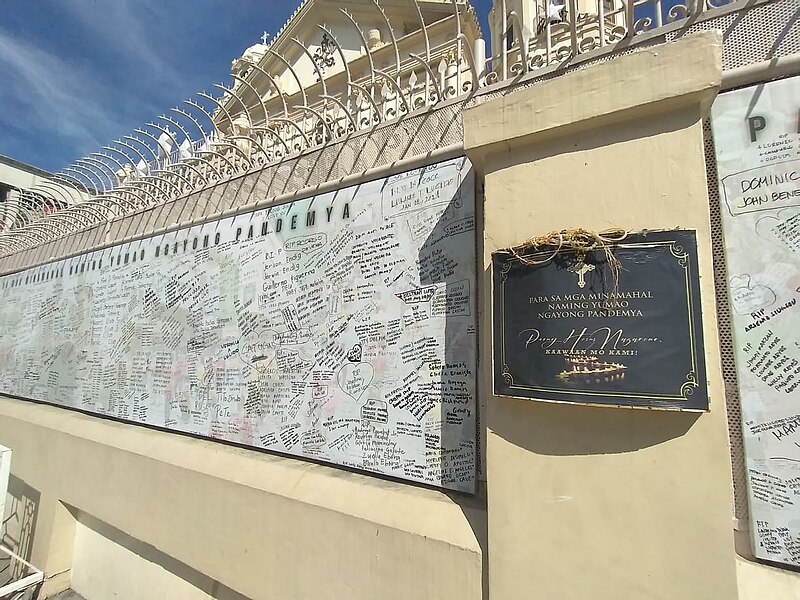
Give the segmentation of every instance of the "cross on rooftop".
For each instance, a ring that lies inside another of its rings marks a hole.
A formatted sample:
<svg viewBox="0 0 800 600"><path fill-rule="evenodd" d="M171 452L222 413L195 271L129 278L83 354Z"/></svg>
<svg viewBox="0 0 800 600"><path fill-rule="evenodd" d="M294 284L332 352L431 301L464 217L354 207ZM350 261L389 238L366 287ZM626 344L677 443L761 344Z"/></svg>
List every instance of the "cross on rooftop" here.
<svg viewBox="0 0 800 600"><path fill-rule="evenodd" d="M261 37L261 39L262 43L266 45L267 42L269 38L269 35L267 31L264 31Z"/></svg>

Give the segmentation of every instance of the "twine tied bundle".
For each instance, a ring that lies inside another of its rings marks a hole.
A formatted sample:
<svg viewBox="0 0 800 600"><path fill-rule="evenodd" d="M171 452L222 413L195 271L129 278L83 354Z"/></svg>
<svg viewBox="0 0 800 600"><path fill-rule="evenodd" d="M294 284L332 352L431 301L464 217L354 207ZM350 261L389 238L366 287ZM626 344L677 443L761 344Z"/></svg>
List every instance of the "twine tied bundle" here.
<svg viewBox="0 0 800 600"><path fill-rule="evenodd" d="M622 266L613 252L613 247L624 240L629 235L627 231L620 229L611 229L599 232L581 228L549 232L544 235L532 237L521 244L508 249L509 253L526 265L535 266L546 264L552 260L562 251L569 251L574 252L578 263L583 263L587 253L599 251L603 252L612 274L613 282L613 293L617 294L618 288L619 272ZM552 253L541 259L534 258L530 255L542 253L552 249Z"/></svg>

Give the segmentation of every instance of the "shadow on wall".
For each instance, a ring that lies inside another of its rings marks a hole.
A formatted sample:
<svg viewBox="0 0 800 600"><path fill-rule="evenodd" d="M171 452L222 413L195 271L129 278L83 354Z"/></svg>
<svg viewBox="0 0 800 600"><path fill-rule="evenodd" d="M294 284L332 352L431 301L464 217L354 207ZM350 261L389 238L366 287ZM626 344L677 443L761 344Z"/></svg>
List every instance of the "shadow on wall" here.
<svg viewBox="0 0 800 600"><path fill-rule="evenodd" d="M654 446L684 436L700 417L701 413L606 407L590 407L578 404L570 405L502 397L491 397L488 406L488 421L492 433L521 448L540 455L559 456L619 454ZM490 267L484 271L484 289L490 289L492 273ZM491 342L487 341L484 345L485 352L491 352ZM483 388L492 390L492 382Z"/></svg>
<svg viewBox="0 0 800 600"><path fill-rule="evenodd" d="M438 418L441 424L441 447L450 451L442 454L438 466L443 476L458 480L467 474L475 477L475 495L471 496L458 492L442 490L462 511L481 549L482 563L482 598L488 598L488 525L486 515L486 487L480 476L480 467L484 454L480 444L481 417L478 399L477 363L478 341L477 331L478 307L476 239L477 187L474 177L464 177L454 198L445 206L427 206L417 214L409 217L408 226L414 230L415 224L426 238L418 253L420 285L436 288L430 303L432 313L443 311L445 315L444 359L436 389L431 394L441 396ZM463 261L471 261L466 265L469 275L451 273L451 268L464 267ZM461 177L471 166L466 160L461 165ZM452 258L460 262L457 266L451 263ZM472 428L470 437L465 425ZM462 375L467 369L472 374ZM466 463L472 469L464 469Z"/></svg>
<svg viewBox="0 0 800 600"><path fill-rule="evenodd" d="M155 564L188 583L215 600L251 600L234 590L150 545L136 539L122 531L74 507L65 505L78 522L105 538L137 555L146 561Z"/></svg>
<svg viewBox="0 0 800 600"><path fill-rule="evenodd" d="M426 238L417 256L420 285L431 290L428 302L414 306L414 327L431 317L445 316L444 359L441 366L430 360L427 343L420 339L419 344L421 369L438 368L438 382L421 392L431 398L439 397L439 414L434 418L440 422L441 439L433 440L437 428L425 429L426 443L429 437L432 446L441 446L443 450L438 467L444 480L452 482L464 490L470 489L473 478L477 478L477 397L476 374L477 338L475 322L477 305L472 277L475 271L474 251L474 187L473 178L464 176L470 165L465 160L451 167L435 171L420 170L420 181L427 177L444 179L453 176L463 178L454 198L443 205L434 203L408 216L407 226ZM421 412L420 418L429 424L432 419L432 412ZM419 334L426 332L423 325ZM434 189L439 182L430 185Z"/></svg>
<svg viewBox="0 0 800 600"><path fill-rule="evenodd" d="M490 374L482 387L488 397L487 424L493 434L531 453L553 456L620 454L655 446L685 435L700 417L700 413L643 410L639 409L567 405L494 396ZM487 158L487 171L497 171L511 167L536 163L556 156L586 153L576 164L580 165L573 175L576 180L591 182L590 172L595 168L592 150L615 146L629 141L687 129L701 120L700 111L669 110L648 119L634 119L609 126L602 126L582 135L565 129L563 137L546 139L539 144L492 155ZM592 213L564 212L563 227L588 227L599 218ZM556 188L550 188L538 199L567 207L575 204L575 199ZM641 169L641 177L647 180L650 169L671 169L667 156L662 163L649 163L644 157L635 167ZM530 221L530 230L525 232L527 237L547 233L536 226L534 211L524 217ZM491 364L492 342L488 335L480 342L485 361ZM482 290L492 290L491 266L482 273ZM529 190L518 190L534 204L538 196ZM491 309L482 322L486 331L491 329ZM601 195L595 207L600 214L605 209ZM620 162L618 168L621 173L632 168L630 164ZM536 168L547 169L546 162ZM579 171L585 167L587 175Z"/></svg>
<svg viewBox="0 0 800 600"><path fill-rule="evenodd" d="M479 445L481 417L479 413L477 370L478 339L477 324L479 305L477 282L476 228L477 194L475 177L464 177L471 165L466 159L459 165L459 176L462 180L455 196L445 205L433 201L418 212L407 215L407 226L425 238L417 256L420 286L435 290L428 303L430 314L423 310L413 312L421 319L443 313L445 317L444 360L430 395L440 397L439 406L423 417L439 421L441 438L434 442L447 450L438 458L442 477L458 483L474 477L475 482L474 495L442 490L462 511L481 549L482 565L482 598L488 598L488 524L486 518L486 486L480 479L480 468L483 452ZM425 429L426 437L436 434L435 428ZM448 171L441 171L441 177L448 177ZM421 368L429 369L429 364L423 363ZM468 270L457 272L466 265Z"/></svg>
<svg viewBox="0 0 800 600"><path fill-rule="evenodd" d="M25 560L30 561L32 552L35 529L40 503L40 492L11 473L9 480L5 514L3 516L1 544ZM25 566L17 561L0 564L0 581L10 581L24 576Z"/></svg>
<svg viewBox="0 0 800 600"><path fill-rule="evenodd" d="M470 496L457 492L444 492L452 502L458 506L468 523L480 547L482 567L481 572L481 591L483 600L488 600L489 596L489 560L488 539L487 494L486 484L479 476L475 496ZM476 473L480 473L477 466Z"/></svg>

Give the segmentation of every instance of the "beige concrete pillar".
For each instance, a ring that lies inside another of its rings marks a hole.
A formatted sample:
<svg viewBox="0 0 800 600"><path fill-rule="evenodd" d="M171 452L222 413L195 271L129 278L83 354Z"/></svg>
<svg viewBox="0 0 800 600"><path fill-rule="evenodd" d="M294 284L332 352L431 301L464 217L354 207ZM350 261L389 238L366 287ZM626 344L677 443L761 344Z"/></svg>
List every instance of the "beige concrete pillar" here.
<svg viewBox="0 0 800 600"><path fill-rule="evenodd" d="M735 599L737 595L732 527L730 458L717 332L702 121L721 83L721 37L709 32L631 54L541 83L473 107L464 113L465 148L485 178L482 331L483 392L488 399L487 459L490 597L506 600ZM694 414L550 404L492 396L491 370L490 264L492 251L553 230L579 227L602 230L618 226L629 230L678 228L697 229L705 344L711 412Z"/></svg>

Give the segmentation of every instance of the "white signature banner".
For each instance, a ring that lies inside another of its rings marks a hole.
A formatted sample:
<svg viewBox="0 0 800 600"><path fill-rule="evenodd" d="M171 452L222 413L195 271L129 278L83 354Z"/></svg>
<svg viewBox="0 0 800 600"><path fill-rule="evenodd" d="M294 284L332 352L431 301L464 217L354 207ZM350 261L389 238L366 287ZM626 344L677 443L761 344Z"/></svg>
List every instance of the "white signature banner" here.
<svg viewBox="0 0 800 600"><path fill-rule="evenodd" d="M459 158L375 181L59 261L0 278L0 392L71 407L102 415L468 492L474 490L476 446L476 294L474 175L469 160Z"/></svg>
<svg viewBox="0 0 800 600"><path fill-rule="evenodd" d="M763 559L800 566L800 133L800 78L796 77L721 94L716 100L711 114L719 175L721 209L724 232L736 362L740 392L751 523L755 555Z"/></svg>

